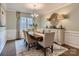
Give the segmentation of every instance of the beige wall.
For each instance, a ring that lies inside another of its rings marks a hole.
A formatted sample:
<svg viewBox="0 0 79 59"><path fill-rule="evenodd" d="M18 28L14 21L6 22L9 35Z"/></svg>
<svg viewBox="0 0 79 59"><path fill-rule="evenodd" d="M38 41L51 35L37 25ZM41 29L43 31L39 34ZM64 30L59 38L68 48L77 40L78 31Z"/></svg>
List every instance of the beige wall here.
<svg viewBox="0 0 79 59"><path fill-rule="evenodd" d="M7 34L7 39L10 40L16 39L16 29L17 23L16 12L11 11L7 11L6 15L7 21L6 20L7 26L6 24ZM25 17L30 17L30 14L22 13L19 15Z"/></svg>
<svg viewBox="0 0 79 59"><path fill-rule="evenodd" d="M68 14L69 18L67 19L61 20L60 22L62 23L63 27L65 27L66 30L75 31L79 31L79 4L73 4L69 5L60 9L54 11L46 15L44 15L46 16L41 19L43 20L45 19L46 20L45 18L49 16L53 13L55 12L61 14ZM41 24L42 26L40 27L46 26L43 24L47 22L41 22ZM44 18L44 19L43 19L43 18Z"/></svg>
<svg viewBox="0 0 79 59"><path fill-rule="evenodd" d="M16 12L7 11L6 15L7 21L6 20L7 25L5 26L7 26L7 30L10 29L16 29L16 23L17 21L16 16Z"/></svg>
<svg viewBox="0 0 79 59"><path fill-rule="evenodd" d="M12 40L16 39L16 23L17 21L16 16L16 12L8 11L6 13L6 24L7 36L7 40Z"/></svg>

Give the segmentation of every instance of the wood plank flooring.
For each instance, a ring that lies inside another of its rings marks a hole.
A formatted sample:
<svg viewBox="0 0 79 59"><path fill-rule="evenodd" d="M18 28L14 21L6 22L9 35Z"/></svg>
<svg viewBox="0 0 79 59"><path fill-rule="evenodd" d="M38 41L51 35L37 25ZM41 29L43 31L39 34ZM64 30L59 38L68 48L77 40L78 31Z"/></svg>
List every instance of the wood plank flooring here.
<svg viewBox="0 0 79 59"><path fill-rule="evenodd" d="M7 41L7 42L1 54L0 55L1 56L16 56L16 52L15 43L16 40L11 40L13 41ZM69 49L69 50L64 53L61 55L59 56L79 56L79 49L66 45L61 45L63 46Z"/></svg>
<svg viewBox="0 0 79 59"><path fill-rule="evenodd" d="M72 47L68 45L64 45L66 44L62 45L63 46L69 49L68 50L68 51L62 54L61 56L79 56L79 49Z"/></svg>
<svg viewBox="0 0 79 59"><path fill-rule="evenodd" d="M13 41L7 41L7 42L4 48L3 49L1 54L0 55L3 56L16 56L16 51L15 44L15 40L11 40Z"/></svg>

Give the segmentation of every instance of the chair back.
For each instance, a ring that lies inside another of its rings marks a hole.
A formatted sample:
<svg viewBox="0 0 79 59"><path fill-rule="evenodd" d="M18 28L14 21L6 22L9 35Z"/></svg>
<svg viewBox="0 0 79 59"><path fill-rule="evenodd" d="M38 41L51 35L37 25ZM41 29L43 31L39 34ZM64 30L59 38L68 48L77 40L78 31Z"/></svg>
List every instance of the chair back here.
<svg viewBox="0 0 79 59"><path fill-rule="evenodd" d="M27 35L28 31L23 30L24 35L24 39L28 42L28 38Z"/></svg>
<svg viewBox="0 0 79 59"><path fill-rule="evenodd" d="M55 32L48 32L50 33L45 33L45 37L43 39L44 43L44 47L49 47L53 45L54 38L55 34Z"/></svg>

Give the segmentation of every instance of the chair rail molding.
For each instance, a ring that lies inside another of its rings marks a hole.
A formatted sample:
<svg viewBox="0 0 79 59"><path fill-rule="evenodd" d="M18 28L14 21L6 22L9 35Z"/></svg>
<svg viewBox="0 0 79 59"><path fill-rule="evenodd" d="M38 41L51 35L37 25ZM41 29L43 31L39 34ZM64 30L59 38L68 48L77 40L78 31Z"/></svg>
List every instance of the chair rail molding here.
<svg viewBox="0 0 79 59"><path fill-rule="evenodd" d="M79 49L79 31L65 31L65 44L66 44Z"/></svg>

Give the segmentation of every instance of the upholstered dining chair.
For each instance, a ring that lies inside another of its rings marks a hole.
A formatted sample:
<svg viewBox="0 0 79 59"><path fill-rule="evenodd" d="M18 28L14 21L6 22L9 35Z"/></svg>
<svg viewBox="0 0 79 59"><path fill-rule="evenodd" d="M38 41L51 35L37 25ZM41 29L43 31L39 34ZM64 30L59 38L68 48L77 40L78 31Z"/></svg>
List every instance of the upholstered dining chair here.
<svg viewBox="0 0 79 59"><path fill-rule="evenodd" d="M38 42L43 48L44 54L46 57L46 49L49 48L50 48L52 53L53 53L53 45L54 37L55 33L54 32L50 32L48 33L44 33L43 41L42 42Z"/></svg>
<svg viewBox="0 0 79 59"><path fill-rule="evenodd" d="M30 47L31 49L32 45L33 47L36 42L36 40L32 40L34 39L28 34L28 31L24 31L23 29L24 36L26 40L28 49L28 52Z"/></svg>
<svg viewBox="0 0 79 59"><path fill-rule="evenodd" d="M28 42L27 37L26 31L27 32L29 32L24 30L23 31L24 39L24 43L25 41L27 45L27 40Z"/></svg>

